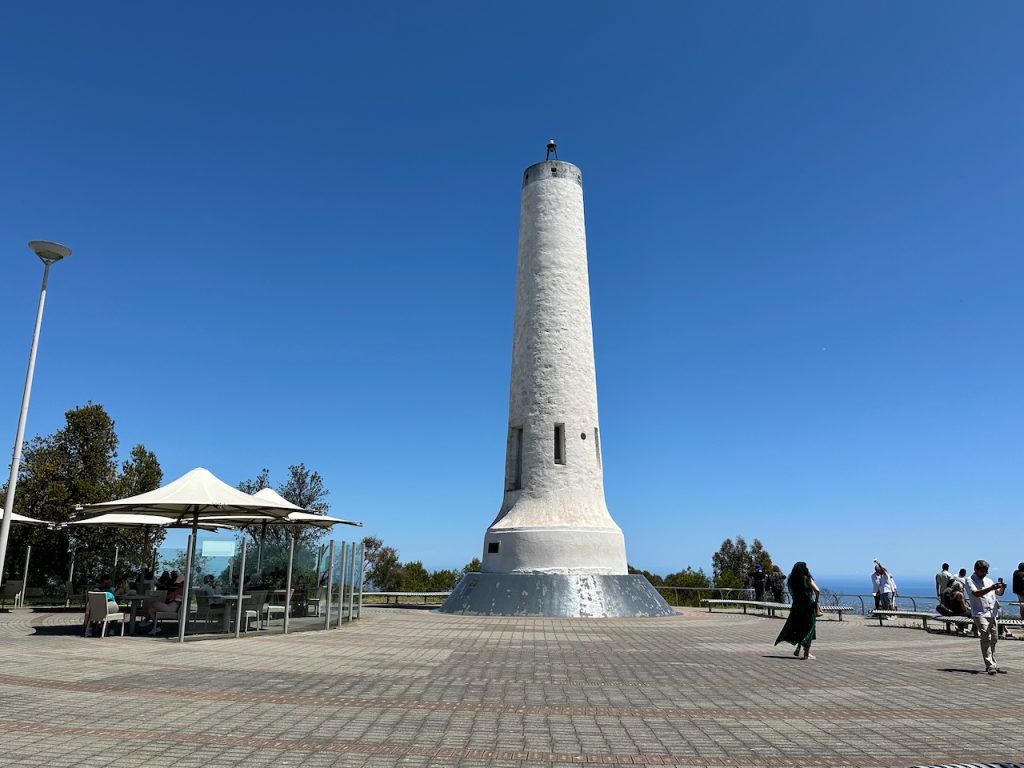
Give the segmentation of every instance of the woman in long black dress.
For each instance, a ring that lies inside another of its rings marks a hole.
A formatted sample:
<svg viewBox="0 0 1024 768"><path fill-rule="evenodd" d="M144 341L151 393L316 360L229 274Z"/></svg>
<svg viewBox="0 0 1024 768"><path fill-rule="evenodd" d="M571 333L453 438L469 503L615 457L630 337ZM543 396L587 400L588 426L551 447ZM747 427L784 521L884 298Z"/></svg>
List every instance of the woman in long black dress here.
<svg viewBox="0 0 1024 768"><path fill-rule="evenodd" d="M810 653L811 642L816 638L816 625L817 603L820 592L805 562L799 560L794 565L787 582L792 599L792 605L787 619L775 643L777 645L781 642L785 641L795 645L794 656L799 656L803 647L803 659L815 659Z"/></svg>

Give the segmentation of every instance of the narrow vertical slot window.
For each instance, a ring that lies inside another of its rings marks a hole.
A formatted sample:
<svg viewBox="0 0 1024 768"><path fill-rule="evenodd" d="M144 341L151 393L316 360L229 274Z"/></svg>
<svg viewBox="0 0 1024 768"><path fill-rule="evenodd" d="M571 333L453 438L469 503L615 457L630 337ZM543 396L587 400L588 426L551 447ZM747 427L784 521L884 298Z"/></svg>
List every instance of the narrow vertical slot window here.
<svg viewBox="0 0 1024 768"><path fill-rule="evenodd" d="M522 486L523 435L523 427L510 427L507 450L506 485L506 491L521 490Z"/></svg>
<svg viewBox="0 0 1024 768"><path fill-rule="evenodd" d="M554 462L557 464L566 464L565 449L565 424L555 424L554 429Z"/></svg>
<svg viewBox="0 0 1024 768"><path fill-rule="evenodd" d="M600 469L601 467L601 451L600 446L599 431L598 427L594 427L594 439L596 455L597 464Z"/></svg>

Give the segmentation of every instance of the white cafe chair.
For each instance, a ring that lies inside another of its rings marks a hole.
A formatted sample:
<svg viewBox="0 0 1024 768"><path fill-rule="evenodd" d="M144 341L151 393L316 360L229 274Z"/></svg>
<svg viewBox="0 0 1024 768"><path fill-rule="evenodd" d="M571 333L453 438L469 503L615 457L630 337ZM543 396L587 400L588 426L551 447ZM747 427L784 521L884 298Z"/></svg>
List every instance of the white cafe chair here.
<svg viewBox="0 0 1024 768"><path fill-rule="evenodd" d="M116 602L108 601L106 592L97 592L91 591L87 593L89 616L89 624L101 622L101 630L100 637L104 639L107 624L111 621L119 621L121 626L120 636L124 636L124 628L127 618L125 613L121 611ZM84 634L88 635L89 627L87 624Z"/></svg>

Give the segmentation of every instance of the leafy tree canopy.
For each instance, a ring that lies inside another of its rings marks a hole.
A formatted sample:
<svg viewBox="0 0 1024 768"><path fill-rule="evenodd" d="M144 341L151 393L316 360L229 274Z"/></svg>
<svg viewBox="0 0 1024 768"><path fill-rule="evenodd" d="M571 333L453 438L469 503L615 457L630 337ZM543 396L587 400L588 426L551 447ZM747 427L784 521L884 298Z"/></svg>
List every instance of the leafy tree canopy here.
<svg viewBox="0 0 1024 768"><path fill-rule="evenodd" d="M101 405L90 403L65 412L65 426L51 435L35 437L25 445L20 469L14 508L18 513L60 524L69 520L77 504L95 503L153 490L162 482L162 471L155 454L140 444L133 447L118 471L117 454L119 443L113 420ZM111 574L115 547L120 547L118 580L123 580L129 572L149 564L153 545L157 547L164 537L163 529L151 530L147 541L145 529L122 529L101 527L75 526L51 531L32 526L13 527L6 561L9 573L19 573L23 566L25 547L32 544L30 583L54 587L66 580L74 551L76 584L95 583L101 574Z"/></svg>
<svg viewBox="0 0 1024 768"><path fill-rule="evenodd" d="M327 515L330 507L326 499L329 493L319 472L309 470L302 462L288 467L288 479L275 489L286 500L315 514ZM301 526L293 529L278 525L254 526L246 532L257 544L262 536L265 545L280 547L286 546L290 532L295 533L297 546L308 546L314 544L328 534L328 530L309 526ZM251 495L271 486L269 469L263 467L254 479L245 479L238 483L238 489ZM243 538L247 534L240 534L239 538Z"/></svg>
<svg viewBox="0 0 1024 768"><path fill-rule="evenodd" d="M761 565L763 570L769 571L773 565L771 557L758 538L754 538L752 546L748 546L746 540L738 534L734 541L730 539L724 540L719 549L712 557L712 566L715 584L719 587L742 587L746 586L755 565Z"/></svg>
<svg viewBox="0 0 1024 768"><path fill-rule="evenodd" d="M703 569L694 570L692 567L688 566L684 570L676 573L672 573L665 577L664 583L666 586L683 587L694 587L702 588L710 586L710 581Z"/></svg>
<svg viewBox="0 0 1024 768"><path fill-rule="evenodd" d="M397 548L384 546L382 540L376 537L368 536L363 539L365 557L364 561L366 581L370 582L377 591L403 591L405 579L405 572L399 560Z"/></svg>

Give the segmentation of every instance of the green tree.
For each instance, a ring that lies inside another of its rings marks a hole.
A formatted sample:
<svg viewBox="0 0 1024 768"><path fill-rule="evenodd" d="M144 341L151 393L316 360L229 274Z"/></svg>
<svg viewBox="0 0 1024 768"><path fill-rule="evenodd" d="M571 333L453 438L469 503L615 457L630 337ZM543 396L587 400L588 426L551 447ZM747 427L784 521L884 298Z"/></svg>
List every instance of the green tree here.
<svg viewBox="0 0 1024 768"><path fill-rule="evenodd" d="M128 459L122 463L120 477L118 483L119 488L117 498L123 498L136 495L150 491L159 487L163 480L163 472L155 453L147 450L144 445L138 444L132 448Z"/></svg>
<svg viewBox="0 0 1024 768"><path fill-rule="evenodd" d="M326 498L329 494L322 477L318 472L307 469L303 462L288 467L289 475L287 481L275 490L288 501L313 513L326 515L330 509ZM289 535L295 534L297 548L312 546L328 533L328 529L311 526L288 526L269 524L265 526L254 525L236 537L241 541L247 534L257 547L264 536L264 547L281 549L289 547ZM271 486L269 469L263 467L254 479L244 479L237 484L239 490L251 495Z"/></svg>
<svg viewBox="0 0 1024 768"><path fill-rule="evenodd" d="M329 505L325 498L330 494L324 484L322 476L318 472L308 470L303 463L289 466L289 478L278 490L279 494L292 503L315 514L326 515L329 510Z"/></svg>
<svg viewBox="0 0 1024 768"><path fill-rule="evenodd" d="M238 483L238 489L247 494L252 495L263 489L271 487L269 479L269 469L263 467L257 475L255 479L247 479Z"/></svg>
<svg viewBox="0 0 1024 768"><path fill-rule="evenodd" d="M475 557L462 568L462 573L479 572L481 571L482 564L480 558Z"/></svg>
<svg viewBox="0 0 1024 768"><path fill-rule="evenodd" d="M449 591L454 588L462 574L456 571L448 569L443 569L430 573L429 591Z"/></svg>
<svg viewBox="0 0 1024 768"><path fill-rule="evenodd" d="M748 547L746 540L737 534L735 541L728 539L724 540L719 549L712 557L712 564L715 586L722 587L742 587L746 586L755 565L760 565L767 572L773 564L770 555L757 537L753 541L753 547Z"/></svg>
<svg viewBox="0 0 1024 768"><path fill-rule="evenodd" d="M422 592L429 591L430 579L430 574L423 565L421 561L413 561L400 565L404 575L402 590L416 592Z"/></svg>
<svg viewBox="0 0 1024 768"><path fill-rule="evenodd" d="M140 444L133 447L118 473L117 456L118 441L114 422L101 405L90 403L65 412L65 426L49 436L36 436L25 445L14 509L22 514L57 523L69 522L76 504L96 503L155 489L162 480L162 471L155 455ZM159 544L165 534L162 529L153 531L148 542L143 530L82 526L74 526L48 530L18 526L13 532L8 560L11 574L22 568L25 544L32 543L32 580L54 588L66 579L74 552L76 580L80 585L95 582L102 573L111 573L116 546L120 549L118 576L123 579L132 567L137 568L149 562L152 543Z"/></svg>
<svg viewBox="0 0 1024 768"><path fill-rule="evenodd" d="M703 569L694 570L691 566L687 566L684 570L676 573L672 573L665 577L664 584L668 586L681 587L689 587L704 588L710 586L710 581Z"/></svg>
<svg viewBox="0 0 1024 768"><path fill-rule="evenodd" d="M363 543L365 550L365 577L367 581L371 582L377 591L402 591L405 575L400 563L397 550L392 547L384 546L382 540L376 537L369 536L364 538Z"/></svg>

